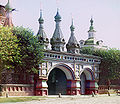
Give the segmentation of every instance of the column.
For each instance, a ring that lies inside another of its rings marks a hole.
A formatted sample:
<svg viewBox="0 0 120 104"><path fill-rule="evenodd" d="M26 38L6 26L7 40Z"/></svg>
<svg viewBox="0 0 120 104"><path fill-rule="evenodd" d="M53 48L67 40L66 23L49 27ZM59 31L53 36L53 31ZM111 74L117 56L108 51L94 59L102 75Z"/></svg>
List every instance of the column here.
<svg viewBox="0 0 120 104"><path fill-rule="evenodd" d="M67 80L67 95L79 95L80 93L80 80Z"/></svg>
<svg viewBox="0 0 120 104"><path fill-rule="evenodd" d="M86 80L86 90L85 88L86 92L85 94L90 95L88 94L92 94L93 91L95 95L96 94L98 93L98 85L96 81L94 80Z"/></svg>
<svg viewBox="0 0 120 104"><path fill-rule="evenodd" d="M38 96L44 96L48 95L48 88L47 90L48 86L46 81L48 80L44 78L39 78L37 81L35 91L35 95Z"/></svg>

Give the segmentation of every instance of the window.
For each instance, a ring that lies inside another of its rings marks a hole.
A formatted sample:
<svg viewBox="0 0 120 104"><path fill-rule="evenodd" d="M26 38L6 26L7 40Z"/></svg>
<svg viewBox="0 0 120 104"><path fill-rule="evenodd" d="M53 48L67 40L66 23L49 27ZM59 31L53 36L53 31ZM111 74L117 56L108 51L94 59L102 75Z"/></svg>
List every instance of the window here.
<svg viewBox="0 0 120 104"><path fill-rule="evenodd" d="M78 53L78 50L76 50L76 53Z"/></svg>
<svg viewBox="0 0 120 104"><path fill-rule="evenodd" d="M55 55L55 58L57 58L57 55Z"/></svg>
<svg viewBox="0 0 120 104"><path fill-rule="evenodd" d="M60 56L57 57L60 58Z"/></svg>
<svg viewBox="0 0 120 104"><path fill-rule="evenodd" d="M69 57L66 58L69 59Z"/></svg>
<svg viewBox="0 0 120 104"><path fill-rule="evenodd" d="M43 55L46 56L46 54Z"/></svg>
<svg viewBox="0 0 120 104"><path fill-rule="evenodd" d="M50 54L50 57L52 57L52 54Z"/></svg>

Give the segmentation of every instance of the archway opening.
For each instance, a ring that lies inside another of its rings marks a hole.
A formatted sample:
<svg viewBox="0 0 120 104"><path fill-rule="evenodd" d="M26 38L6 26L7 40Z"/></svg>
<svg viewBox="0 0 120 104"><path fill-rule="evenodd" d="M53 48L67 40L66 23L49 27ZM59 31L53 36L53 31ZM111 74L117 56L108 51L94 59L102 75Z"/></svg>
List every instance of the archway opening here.
<svg viewBox="0 0 120 104"><path fill-rule="evenodd" d="M80 77L81 81L80 85L81 83L81 94L85 95L83 94L85 94L86 84L86 76L84 72L83 71Z"/></svg>
<svg viewBox="0 0 120 104"><path fill-rule="evenodd" d="M58 68L54 68L50 73L48 77L48 82L47 80L48 86L48 95L56 95L60 93L64 95L67 93L67 78L65 74L62 70Z"/></svg>
<svg viewBox="0 0 120 104"><path fill-rule="evenodd" d="M95 87L94 75L92 70L88 68L85 68L81 73L80 78L81 82L80 80L81 86L81 94L84 94L82 95L87 94L91 94L91 92L93 88L94 87Z"/></svg>

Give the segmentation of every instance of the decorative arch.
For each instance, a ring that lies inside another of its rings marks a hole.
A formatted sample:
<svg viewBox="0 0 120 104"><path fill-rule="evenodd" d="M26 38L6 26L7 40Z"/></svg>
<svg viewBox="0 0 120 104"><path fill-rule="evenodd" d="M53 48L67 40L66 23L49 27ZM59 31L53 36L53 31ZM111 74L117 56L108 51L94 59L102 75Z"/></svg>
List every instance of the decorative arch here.
<svg viewBox="0 0 120 104"><path fill-rule="evenodd" d="M83 72L84 72L86 76L86 80L95 80L94 74L92 70L89 68L84 68L81 72L80 76Z"/></svg>
<svg viewBox="0 0 120 104"><path fill-rule="evenodd" d="M62 63L58 64L57 64L50 68L49 72L48 70L47 79L50 73L53 69L58 68L64 72L67 78L67 80L74 80L75 79L75 75L73 70L72 69L72 68L65 64Z"/></svg>

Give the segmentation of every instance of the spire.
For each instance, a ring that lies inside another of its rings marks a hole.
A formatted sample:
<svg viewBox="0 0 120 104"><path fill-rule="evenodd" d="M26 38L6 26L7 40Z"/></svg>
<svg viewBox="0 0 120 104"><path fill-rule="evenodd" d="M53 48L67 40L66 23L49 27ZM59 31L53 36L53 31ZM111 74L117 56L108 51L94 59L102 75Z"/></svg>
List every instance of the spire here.
<svg viewBox="0 0 120 104"><path fill-rule="evenodd" d="M60 27L61 17L57 8L57 13L55 17L56 26L53 36L53 38L57 38L56 39L58 38L61 39L63 38L63 35Z"/></svg>
<svg viewBox="0 0 120 104"><path fill-rule="evenodd" d="M93 25L93 21L92 17L90 21L91 25L92 27Z"/></svg>
<svg viewBox="0 0 120 104"><path fill-rule="evenodd" d="M70 27L71 31L74 31L75 27L73 25L73 20L72 18L72 23Z"/></svg>
<svg viewBox="0 0 120 104"><path fill-rule="evenodd" d="M56 24L55 30L50 42L52 46L52 50L59 51L64 51L64 47L65 41L63 37L63 35L60 27L61 17L57 8L57 13L55 17L54 16Z"/></svg>
<svg viewBox="0 0 120 104"><path fill-rule="evenodd" d="M95 32L93 25L93 21L94 22L92 18L91 17L90 24L91 24L88 32Z"/></svg>
<svg viewBox="0 0 120 104"><path fill-rule="evenodd" d="M74 30L75 28L73 24L73 20L72 18L72 23L70 27L71 33L71 35L66 46L68 52L71 53L79 53L79 48L80 48L76 38L74 35Z"/></svg>
<svg viewBox="0 0 120 104"><path fill-rule="evenodd" d="M78 43L76 37L74 35L74 31L75 27L73 25L73 20L72 18L72 23L70 27L71 33L71 35L69 39L68 44L72 44L77 45Z"/></svg>
<svg viewBox="0 0 120 104"><path fill-rule="evenodd" d="M48 47L49 41L45 32L44 31L43 27L44 19L42 17L42 10L40 10L40 18L38 19L39 23L39 29L37 34L37 38L41 45L44 45L44 49L48 49Z"/></svg>

